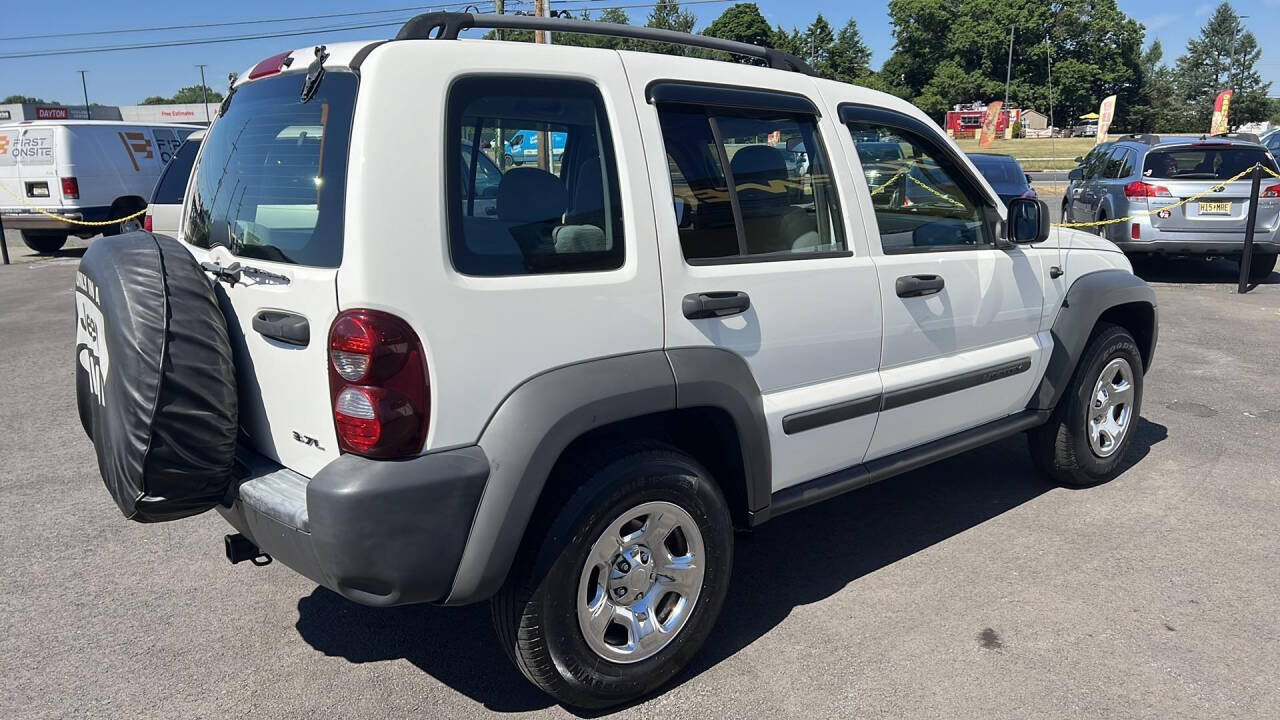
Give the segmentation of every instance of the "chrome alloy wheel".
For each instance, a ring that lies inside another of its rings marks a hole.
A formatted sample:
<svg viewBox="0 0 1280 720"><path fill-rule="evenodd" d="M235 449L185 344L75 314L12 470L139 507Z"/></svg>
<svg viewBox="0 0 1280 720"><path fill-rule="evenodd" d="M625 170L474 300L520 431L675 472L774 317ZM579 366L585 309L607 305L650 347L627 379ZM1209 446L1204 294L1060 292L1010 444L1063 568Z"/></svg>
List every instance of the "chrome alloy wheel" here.
<svg viewBox="0 0 1280 720"><path fill-rule="evenodd" d="M1121 444L1132 422L1134 393L1133 372L1129 362L1123 358L1115 358L1104 367L1096 383L1090 402L1087 417L1090 447L1099 458L1110 457Z"/></svg>
<svg viewBox="0 0 1280 720"><path fill-rule="evenodd" d="M617 517L592 546L581 573L577 603L578 625L589 647L602 658L616 663L632 663L647 659L665 648L683 628L696 605L704 578L706 552L701 532L690 514L677 505L663 501L652 501L636 506Z"/></svg>

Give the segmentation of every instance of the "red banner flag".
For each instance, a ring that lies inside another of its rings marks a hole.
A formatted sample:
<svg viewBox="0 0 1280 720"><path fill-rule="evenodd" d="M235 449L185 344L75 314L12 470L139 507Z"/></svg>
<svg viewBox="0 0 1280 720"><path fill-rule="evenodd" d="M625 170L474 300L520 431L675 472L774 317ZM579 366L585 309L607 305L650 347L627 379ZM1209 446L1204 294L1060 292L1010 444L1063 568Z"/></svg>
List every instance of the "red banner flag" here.
<svg viewBox="0 0 1280 720"><path fill-rule="evenodd" d="M1229 89L1219 93L1215 100L1210 131L1211 136L1228 132L1229 127L1228 120L1230 103L1233 95L1233 91Z"/></svg>
<svg viewBox="0 0 1280 720"><path fill-rule="evenodd" d="M981 127L979 143L980 147L989 147L995 139L999 119L1003 104L1003 101L995 101L988 104Z"/></svg>

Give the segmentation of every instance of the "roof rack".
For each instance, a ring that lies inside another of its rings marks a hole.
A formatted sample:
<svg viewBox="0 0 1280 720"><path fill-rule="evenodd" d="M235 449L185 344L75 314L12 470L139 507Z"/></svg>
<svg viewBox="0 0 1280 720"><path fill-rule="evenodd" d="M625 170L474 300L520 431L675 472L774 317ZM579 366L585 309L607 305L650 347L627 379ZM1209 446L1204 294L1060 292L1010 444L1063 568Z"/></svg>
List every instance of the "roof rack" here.
<svg viewBox="0 0 1280 720"><path fill-rule="evenodd" d="M419 15L405 22L395 40L410 40L433 39L456 40L461 31L469 28L535 30L620 37L675 44L719 51L764 60L769 67L816 76L814 70L802 59L781 51L752 44L667 30L626 25L547 17L443 12L433 12Z"/></svg>
<svg viewBox="0 0 1280 720"><path fill-rule="evenodd" d="M1156 145L1161 143L1161 137L1155 134L1141 133L1133 133L1120 136L1116 141L1131 141L1151 145Z"/></svg>
<svg viewBox="0 0 1280 720"><path fill-rule="evenodd" d="M1203 137L1202 135L1202 139L1212 139L1217 138L1238 140L1257 143L1260 142L1259 136L1253 133L1237 132L1226 132Z"/></svg>

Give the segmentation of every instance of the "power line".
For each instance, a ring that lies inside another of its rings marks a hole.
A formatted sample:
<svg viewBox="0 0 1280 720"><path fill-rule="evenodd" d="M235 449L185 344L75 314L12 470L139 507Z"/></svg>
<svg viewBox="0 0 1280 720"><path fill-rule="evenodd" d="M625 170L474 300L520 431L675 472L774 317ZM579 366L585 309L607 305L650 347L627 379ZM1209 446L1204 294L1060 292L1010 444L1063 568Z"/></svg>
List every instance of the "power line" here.
<svg viewBox="0 0 1280 720"><path fill-rule="evenodd" d="M260 34L227 36L194 40L178 40L122 45L94 46L86 48L68 48L26 51L0 54L0 60L20 59L154 49L231 43L244 41L334 33L355 30L402 26L407 18L353 25L332 26L282 31L265 32ZM634 4L603 6L583 6L561 9L567 11L654 8L659 3L638 3ZM686 0L680 6L726 3L735 0ZM479 0L480 5L492 5L494 0ZM589 2L597 2L605 0L585 0Z"/></svg>
<svg viewBox="0 0 1280 720"><path fill-rule="evenodd" d="M399 13L446 8L452 6L439 5L435 6L414 6L392 9L292 17L284 18L235 21L152 27L77 32L0 37L0 41L80 37L126 33L132 33L225 27L261 24L270 24L311 20Z"/></svg>

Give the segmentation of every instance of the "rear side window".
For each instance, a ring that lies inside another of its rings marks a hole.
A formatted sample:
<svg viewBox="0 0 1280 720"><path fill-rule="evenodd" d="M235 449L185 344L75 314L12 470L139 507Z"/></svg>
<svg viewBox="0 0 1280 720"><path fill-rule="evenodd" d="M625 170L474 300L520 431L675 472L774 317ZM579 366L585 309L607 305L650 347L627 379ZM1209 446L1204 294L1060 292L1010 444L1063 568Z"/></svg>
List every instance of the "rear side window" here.
<svg viewBox="0 0 1280 720"><path fill-rule="evenodd" d="M184 194L200 144L199 140L183 142L165 169L158 183L151 200L151 204L158 204L177 205L182 203Z"/></svg>
<svg viewBox="0 0 1280 720"><path fill-rule="evenodd" d="M744 110L671 104L659 106L659 117L668 158L679 234L684 256L689 262L730 262L821 257L820 253L842 253L846 250L837 199L813 116L772 110Z"/></svg>
<svg viewBox="0 0 1280 720"><path fill-rule="evenodd" d="M1112 179L1128 178L1132 171L1132 154L1130 150L1123 148L1117 148L1110 156L1107 162L1106 171L1106 177Z"/></svg>
<svg viewBox="0 0 1280 720"><path fill-rule="evenodd" d="M329 71L308 103L299 101L305 73L291 73L253 81L237 89L225 114L219 117L206 136L195 178L195 187L187 217L187 239L198 247L226 246L236 256L318 267L337 267L341 264L347 157L357 80L350 72Z"/></svg>
<svg viewBox="0 0 1280 720"><path fill-rule="evenodd" d="M1189 147L1181 149L1159 150L1149 153L1144 161L1143 176L1154 179L1227 180L1259 163L1273 171L1277 169L1273 159L1263 148L1242 146L1218 146L1214 147Z"/></svg>
<svg viewBox="0 0 1280 720"><path fill-rule="evenodd" d="M451 258L458 272L478 276L502 276L611 270L623 265L625 247L615 159L607 119L598 90L591 83L570 80L481 76L459 79L450 90L446 139Z"/></svg>

